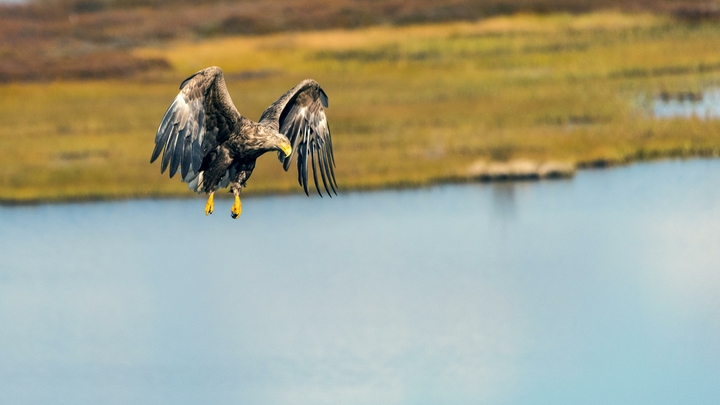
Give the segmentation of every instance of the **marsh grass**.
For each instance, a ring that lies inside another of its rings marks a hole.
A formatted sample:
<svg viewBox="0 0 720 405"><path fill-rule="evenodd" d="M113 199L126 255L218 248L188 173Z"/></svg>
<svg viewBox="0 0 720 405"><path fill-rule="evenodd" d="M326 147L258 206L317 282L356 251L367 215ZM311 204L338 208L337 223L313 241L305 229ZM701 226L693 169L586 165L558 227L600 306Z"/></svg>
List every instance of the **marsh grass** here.
<svg viewBox="0 0 720 405"><path fill-rule="evenodd" d="M330 97L329 117L334 141L338 182L342 189L419 185L468 178L468 167L479 161L504 161L524 159L537 162L560 161L587 167L671 156L717 155L720 151L720 123L714 120L686 119L653 119L643 101L663 92L695 92L720 83L720 70L707 67L720 66L720 26L710 23L679 24L663 17L643 14L594 13L576 16L563 14L503 16L474 23L452 23L223 38L196 42L179 42L160 48L145 48L135 51L136 57L168 59L173 70L131 80L66 82L2 85L0 93L0 199L7 202L160 196L192 196L182 182L159 174L159 165L148 164L156 127L184 77L211 64L221 66L227 75L230 93L240 112L254 120L274 99L303 78L318 79ZM285 174L273 155L262 156L245 192L250 193L299 192L295 172Z"/></svg>

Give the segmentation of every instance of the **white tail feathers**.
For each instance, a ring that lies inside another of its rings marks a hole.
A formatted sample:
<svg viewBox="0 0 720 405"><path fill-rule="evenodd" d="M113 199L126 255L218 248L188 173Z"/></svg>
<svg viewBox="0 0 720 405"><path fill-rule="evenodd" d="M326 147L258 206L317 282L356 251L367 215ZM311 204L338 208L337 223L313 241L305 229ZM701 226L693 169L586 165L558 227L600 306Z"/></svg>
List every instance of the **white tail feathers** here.
<svg viewBox="0 0 720 405"><path fill-rule="evenodd" d="M204 172L196 173L190 171L185 178L182 179L182 181L188 183L188 188L194 191L199 194L204 192L204 185L203 181L204 177ZM217 187L218 188L224 188L228 187L231 181L236 175L236 170L232 167L227 170L221 179Z"/></svg>

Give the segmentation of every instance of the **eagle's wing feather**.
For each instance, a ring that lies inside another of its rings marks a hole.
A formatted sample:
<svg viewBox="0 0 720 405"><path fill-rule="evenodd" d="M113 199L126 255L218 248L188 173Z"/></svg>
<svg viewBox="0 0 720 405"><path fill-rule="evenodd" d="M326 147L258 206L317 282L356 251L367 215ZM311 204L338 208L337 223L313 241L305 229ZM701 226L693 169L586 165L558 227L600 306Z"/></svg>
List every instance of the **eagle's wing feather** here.
<svg viewBox="0 0 720 405"><path fill-rule="evenodd" d="M319 170L326 193L331 196L330 190L336 194L337 184L335 180L334 169L335 165L334 161L330 131L324 109L328 107L328 100L327 96L318 83L312 80L305 80L287 92L268 108L261 116L260 123L271 127L288 137L292 148L291 155L278 154L279 160L283 163L283 167L287 171L293 156L297 155L298 181L308 195L308 165L312 165L313 179L318 194L322 195L319 188L317 172Z"/></svg>
<svg viewBox="0 0 720 405"><path fill-rule="evenodd" d="M169 176L172 178L180 167L182 179L189 182L199 173L204 157L219 145L223 144L236 129L241 118L228 93L221 69L217 67L210 67L194 74L182 82L179 93L166 112L157 130L154 149L150 160L151 164L163 153L161 168L161 174L170 166Z"/></svg>

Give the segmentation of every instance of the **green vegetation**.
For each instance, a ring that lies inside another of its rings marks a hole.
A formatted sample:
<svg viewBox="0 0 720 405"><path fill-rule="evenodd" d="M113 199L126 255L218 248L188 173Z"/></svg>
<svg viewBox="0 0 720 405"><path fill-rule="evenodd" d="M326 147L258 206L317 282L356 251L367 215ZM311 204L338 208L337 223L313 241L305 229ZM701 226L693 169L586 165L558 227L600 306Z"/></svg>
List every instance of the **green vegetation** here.
<svg viewBox="0 0 720 405"><path fill-rule="evenodd" d="M374 188L466 180L478 162L506 162L521 159L540 163L552 161L581 165L609 164L667 156L717 155L720 151L720 121L693 119L653 119L649 113L652 98L661 93L694 92L717 85L720 78L720 26L710 23L678 23L661 16L594 13L582 15L521 15L466 22L220 38L200 42L184 41L156 48L136 49L133 58L167 60L172 69L120 81L95 81L13 84L0 85L0 200L10 202L133 197L194 195L176 178L171 180L159 173L159 165L148 164L157 124L178 90L179 82L187 75L213 64L224 68L230 92L240 112L254 120L276 97L307 76L318 80L331 98L328 113L333 135L339 185L345 189ZM248 193L300 192L295 173L284 173L273 155L263 156L246 189Z"/></svg>

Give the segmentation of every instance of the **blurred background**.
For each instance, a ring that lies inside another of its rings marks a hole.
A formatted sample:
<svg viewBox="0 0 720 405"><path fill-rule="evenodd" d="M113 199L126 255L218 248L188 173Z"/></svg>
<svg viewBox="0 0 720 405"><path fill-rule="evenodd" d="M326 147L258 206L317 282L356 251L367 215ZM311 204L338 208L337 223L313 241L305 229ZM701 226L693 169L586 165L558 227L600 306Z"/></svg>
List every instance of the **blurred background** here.
<svg viewBox="0 0 720 405"><path fill-rule="evenodd" d="M576 167L602 166L667 156L714 156L718 154L717 121L697 118L720 114L712 101L720 63L716 48L719 33L717 3L700 1L593 1L589 0L465 1L326 1L150 2L95 0L5 3L1 8L0 109L0 199L7 202L69 200L190 194L178 180L169 181L147 162L157 124L185 77L210 65L223 67L231 93L240 112L253 120L285 90L308 76L320 82L331 98L330 116L338 161L338 174L345 190L512 176L571 176ZM247 194L297 191L293 176L284 175L271 156L260 160Z"/></svg>
<svg viewBox="0 0 720 405"><path fill-rule="evenodd" d="M720 397L720 148L720 2L703 0L339 0L262 1L0 0L0 403L47 404L144 403L383 404L708 404ZM229 201L219 200L213 217L203 216L204 202L176 178L170 179L149 162L157 126L184 78L210 65L221 66L238 112L255 121L274 100L304 78L315 78L327 92L340 195L333 199L301 196L295 172L285 173L273 154L261 157L244 193L244 214L237 222L229 219Z"/></svg>

